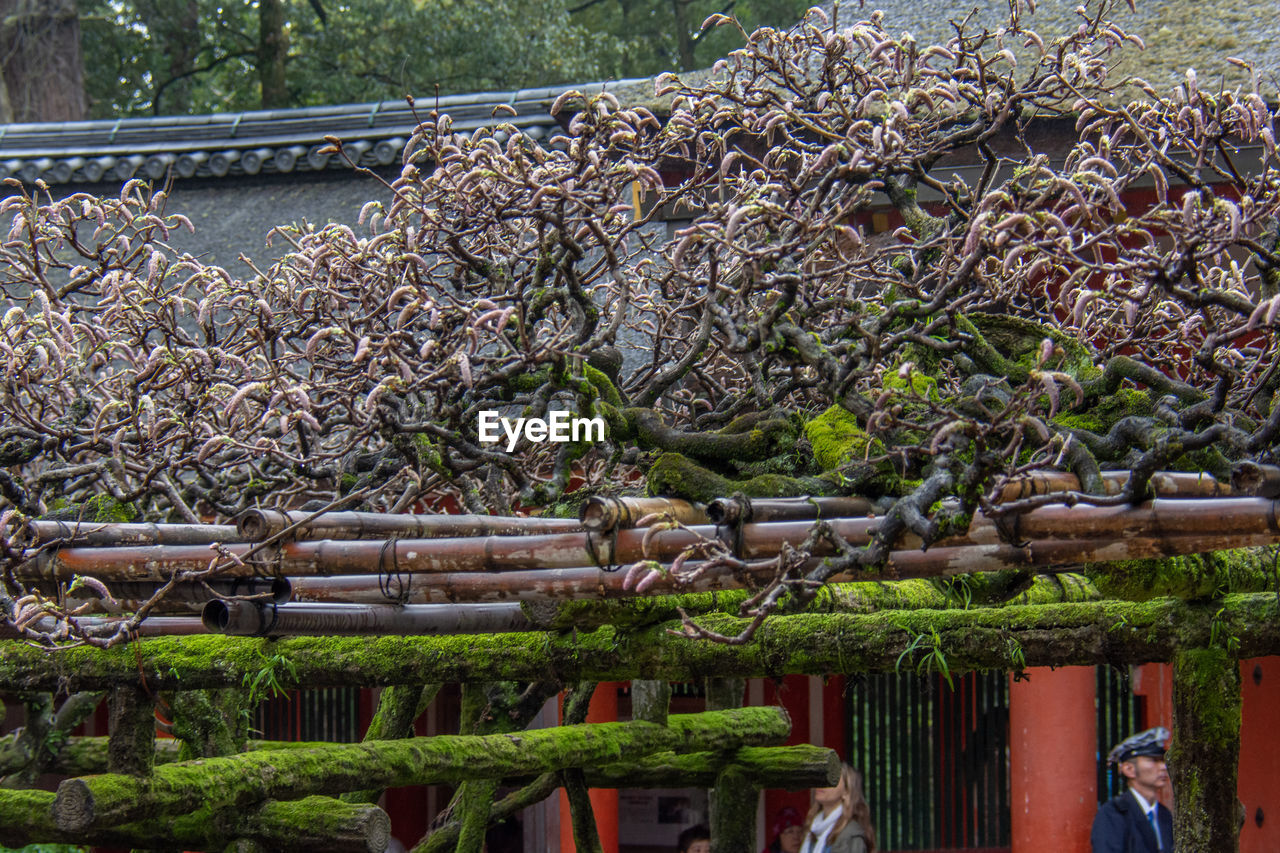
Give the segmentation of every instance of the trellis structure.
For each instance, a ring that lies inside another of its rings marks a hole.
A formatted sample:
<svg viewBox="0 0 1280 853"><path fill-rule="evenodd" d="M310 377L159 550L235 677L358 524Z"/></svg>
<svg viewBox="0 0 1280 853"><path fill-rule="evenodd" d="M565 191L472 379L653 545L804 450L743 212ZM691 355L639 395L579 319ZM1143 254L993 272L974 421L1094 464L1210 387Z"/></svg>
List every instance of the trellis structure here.
<svg viewBox="0 0 1280 853"><path fill-rule="evenodd" d="M225 629L227 608L252 607L258 636L192 635L194 616L155 616L156 636L105 649L87 646L52 652L10 639L0 649L0 678L27 701L30 725L0 743L9 784L29 784L38 771L68 774L56 793L23 789L0 792L0 835L8 844L45 840L154 847L167 837L191 848L219 849L232 841L274 849L382 850L390 828L385 814L372 805L384 787L442 782L458 785L451 821L422 841L419 850L477 850L485 826L564 787L569 795L578 850L600 849L585 793L588 787L699 786L711 787L716 850L749 849L760 787L811 787L835 778L837 756L817 747L779 747L790 726L782 709L742 708L742 678L932 670L1021 670L1027 667L1172 661L1175 667L1175 779L1178 843L1188 849L1228 849L1236 835L1234 773L1240 710L1236 659L1280 652L1275 560L1270 547L1149 559L1236 543L1258 546L1277 537L1273 499L1229 494L1231 488L1201 477L1144 507L1032 511L1020 523L1031 543L990 543L981 518L959 539L901 561L905 570L928 578L835 583L802 612L775 614L757 625L740 615L752 574L728 569L701 573L695 583L714 591L636 595L604 569L531 569L528 548L553 564L578 550L663 559L672 586L670 561L695 540L714 536L754 558L797 538L810 524L784 520L822 506L805 500L764 502L760 514L775 520L707 528L672 525L667 516L621 512L615 517L659 525L649 531L539 519L410 519L294 516L232 537L229 528L32 525L31 544L47 547L24 571L53 585L65 567L99 566L106 581L183 568L192 542L217 536L271 543L257 567L303 565L278 556L313 543L315 553L348 555L352 537L473 533L477 537L382 539L408 562L339 583L347 589L393 595L390 577L430 598L436 574L421 570L425 552L448 576L478 548L487 558L464 576L484 577L492 595L518 597L519 631L494 634L484 622L494 603L458 603L444 628L430 605L365 604L339 637L318 622L290 621L298 605L284 601L291 586L307 591L305 576L244 585L249 601L226 600L228 587L187 588L157 609L190 612L205 597L206 622ZM284 687L385 686L380 706L362 744L246 742L239 710L257 699L240 689L265 677ZM412 721L447 681L464 685L461 734L410 738ZM632 680L636 719L629 723L581 724L594 682ZM667 718L669 682L708 681L708 713ZM66 736L105 693L114 729L109 739ZM570 687L563 727L521 732L549 696ZM167 697L183 749L155 740L155 698ZM521 587L514 580L566 572L594 575L596 587L548 582ZM1002 572L962 573L969 551L1011 563ZM711 635L734 636L753 626L749 640L731 645L689 636L692 623ZM848 537L876 524L871 517L829 522ZM492 800L499 782L523 779L527 784L501 802ZM59 714L39 723L54 693L70 693ZM668 500L666 508L700 522L701 508ZM82 586L67 604L108 604ZM102 636L123 616L86 617ZM1059 574L1035 576L1021 566L1047 564ZM1009 494L1055 488L1042 478ZM1056 560L1075 548L1080 559L1057 565Z"/></svg>

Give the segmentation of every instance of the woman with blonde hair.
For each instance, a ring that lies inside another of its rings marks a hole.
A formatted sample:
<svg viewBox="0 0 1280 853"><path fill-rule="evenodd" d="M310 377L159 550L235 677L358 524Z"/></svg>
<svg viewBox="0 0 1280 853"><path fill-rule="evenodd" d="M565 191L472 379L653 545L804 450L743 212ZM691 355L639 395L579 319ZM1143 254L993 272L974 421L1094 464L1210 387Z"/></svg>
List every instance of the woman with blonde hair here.
<svg viewBox="0 0 1280 853"><path fill-rule="evenodd" d="M871 823L869 806L864 794L862 774L847 764L842 764L839 782L835 787L813 789L813 803L805 823L805 835L801 853L877 853L875 833Z"/></svg>

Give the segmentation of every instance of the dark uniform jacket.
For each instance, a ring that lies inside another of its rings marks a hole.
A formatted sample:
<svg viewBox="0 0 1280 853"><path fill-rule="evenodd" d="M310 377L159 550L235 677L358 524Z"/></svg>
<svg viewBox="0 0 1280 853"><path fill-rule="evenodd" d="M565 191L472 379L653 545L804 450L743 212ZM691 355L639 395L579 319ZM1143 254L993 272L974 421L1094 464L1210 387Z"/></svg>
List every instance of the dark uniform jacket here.
<svg viewBox="0 0 1280 853"><path fill-rule="evenodd" d="M1093 853L1173 853L1173 830L1171 813L1163 804L1157 803L1156 810L1162 848L1158 848L1155 835L1145 814L1132 793L1127 790L1100 806L1092 827L1091 840Z"/></svg>

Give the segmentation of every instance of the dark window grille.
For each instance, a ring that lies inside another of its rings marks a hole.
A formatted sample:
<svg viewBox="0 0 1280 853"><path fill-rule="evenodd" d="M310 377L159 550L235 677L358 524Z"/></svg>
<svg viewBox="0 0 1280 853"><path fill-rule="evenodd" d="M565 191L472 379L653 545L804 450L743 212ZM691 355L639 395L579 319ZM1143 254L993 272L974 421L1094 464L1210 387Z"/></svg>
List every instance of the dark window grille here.
<svg viewBox="0 0 1280 853"><path fill-rule="evenodd" d="M1106 763L1107 757L1113 746L1138 731L1141 725L1141 699L1133 695L1129 670L1100 666L1097 670L1098 749L1097 776L1097 790L1100 803L1120 793L1124 788L1118 777Z"/></svg>
<svg viewBox="0 0 1280 853"><path fill-rule="evenodd" d="M977 673L954 678L954 689L938 676L923 677L906 673L871 675L850 684L850 763L862 770L880 846L883 850L926 850L1006 847L1010 844L1008 774L1008 676L1002 673Z"/></svg>
<svg viewBox="0 0 1280 853"><path fill-rule="evenodd" d="M290 692L261 702L253 717L253 727L259 734L253 735L266 740L299 741L325 741L341 743L358 742L362 736L359 708L360 688L342 687Z"/></svg>

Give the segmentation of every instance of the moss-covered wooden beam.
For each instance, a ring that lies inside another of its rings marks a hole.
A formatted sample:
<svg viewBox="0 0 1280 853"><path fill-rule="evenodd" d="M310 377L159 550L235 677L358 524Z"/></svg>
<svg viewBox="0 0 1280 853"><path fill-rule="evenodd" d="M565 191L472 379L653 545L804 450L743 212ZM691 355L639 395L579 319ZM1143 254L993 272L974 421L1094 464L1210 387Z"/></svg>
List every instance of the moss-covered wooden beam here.
<svg viewBox="0 0 1280 853"><path fill-rule="evenodd" d="M840 583L825 585L805 608L806 613L868 613L887 610L949 609L1016 604L1043 604L1100 600L1102 596L1089 578L1081 574L1034 575L1024 572L1012 571L953 576L945 579L913 579ZM625 629L677 619L680 609L691 616L715 612L733 614L754 593L745 589L619 599L525 602L521 605L531 622L540 628L554 630L581 629L610 625ZM1261 584L1255 592L1269 587Z"/></svg>
<svg viewBox="0 0 1280 853"><path fill-rule="evenodd" d="M321 850L339 853L383 853L390 838L390 819L381 809L367 805L350 805L328 797L313 796L291 801L272 801L243 808L215 811L206 807L185 815L163 815L113 827L72 831L58 828L52 816L55 794L40 790L0 790L0 839L10 845L50 843L154 849L221 849L234 838L258 842L264 849L286 853Z"/></svg>
<svg viewBox="0 0 1280 853"><path fill-rule="evenodd" d="M593 806L589 797L589 791L581 768L570 768L561 772L561 781L568 802L574 847L576 853L603 853L602 843L597 829Z"/></svg>
<svg viewBox="0 0 1280 853"><path fill-rule="evenodd" d="M108 736L77 736L64 739L57 755L44 767L44 772L67 776L74 776L108 772ZM157 738L155 742L154 765L167 764L182 760L182 741L172 738ZM321 748L327 746L329 742L249 740L245 744L245 750L272 749L298 749ZM0 738L0 753L4 750L21 733L11 733Z"/></svg>
<svg viewBox="0 0 1280 853"><path fill-rule="evenodd" d="M1239 850L1240 813L1236 794L1242 705L1239 663L1222 648L1181 649L1173 656L1173 735L1169 765L1174 794L1174 847L1179 850L1208 850L1232 853Z"/></svg>
<svg viewBox="0 0 1280 853"><path fill-rule="evenodd" d="M709 676L770 677L791 674L839 674L894 671L906 667L928 668L931 655L942 654L952 670L989 669L1018 670L1026 666L1168 661L1178 647L1203 647L1232 637L1234 656L1247 657L1280 653L1280 625L1275 594L1249 592L1198 603L1163 597L1144 602L1106 601L951 610L896 611L865 614L796 614L768 619L749 642L731 647L670 634L679 624L665 623L626 632L606 626L592 632L538 632L463 636L258 639L214 636L143 639L132 645L104 650L80 647L53 653L17 642L0 643L0 681L15 690L98 689L145 678L152 689L195 689L239 684L271 666L284 686L380 685L429 681L606 681L642 678L687 681ZM705 627L730 635L740 633L748 621L720 613L698 618Z"/></svg>
<svg viewBox="0 0 1280 853"><path fill-rule="evenodd" d="M671 753L651 756L625 765L615 764L586 769L585 773L588 786L594 788L638 788L713 787L720 772L729 767L735 768L750 786L792 790L799 790L832 785L839 781L839 757L833 750L808 744L780 747L746 747L736 750L676 755Z"/></svg>
<svg viewBox="0 0 1280 853"><path fill-rule="evenodd" d="M759 787L799 790L830 785L837 781L838 761L834 751L806 745L783 747L744 747L735 752L722 750L687 754L663 753L645 757L622 765L610 764L586 769L586 780L590 788L648 788L711 787L720 771L731 764L742 770ZM67 738L59 757L46 770L60 775L77 776L107 772L107 739L104 735ZM324 742L256 741L247 742L247 750L300 749L324 749L332 744ZM172 739L157 739L154 762L157 766L178 761L181 743ZM13 738L12 734L0 739L0 747ZM359 802L343 795L345 802Z"/></svg>
<svg viewBox="0 0 1280 853"><path fill-rule="evenodd" d="M69 832L124 823L159 814L181 814L203 807L232 807L270 799L388 787L493 779L627 760L668 750L681 753L780 743L790 730L790 721L780 708L746 708L729 711L670 717L666 727L644 722L587 724L507 734L441 736L329 746L325 749L264 751L159 766L145 780L113 773L65 780L59 787L53 810L57 826Z"/></svg>
<svg viewBox="0 0 1280 853"><path fill-rule="evenodd" d="M806 608L809 613L866 613L887 610L937 609L1095 601L1108 598L1142 601L1165 596L1198 600L1228 593L1259 592L1275 589L1280 578L1280 551L1269 548L1248 548L1197 555L1084 564L1077 573L1036 574L1026 571L979 572L949 577L839 583L826 585ZM753 594L746 589L618 599L525 602L522 606L529 619L541 629L590 628L608 624L620 627L643 626L676 618L680 609L692 615L714 612L733 613Z"/></svg>

